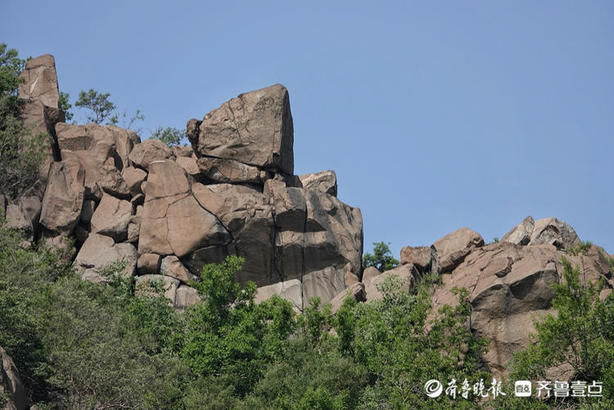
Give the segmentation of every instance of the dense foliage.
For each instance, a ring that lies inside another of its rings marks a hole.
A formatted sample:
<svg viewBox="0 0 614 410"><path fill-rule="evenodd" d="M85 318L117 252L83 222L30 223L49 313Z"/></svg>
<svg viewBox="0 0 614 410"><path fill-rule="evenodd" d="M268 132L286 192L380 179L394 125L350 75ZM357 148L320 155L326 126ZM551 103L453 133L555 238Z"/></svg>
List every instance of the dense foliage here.
<svg viewBox="0 0 614 410"><path fill-rule="evenodd" d="M110 266L101 272L109 281L103 285L82 281L55 251L42 247L25 245L19 233L2 228L0 232L0 343L15 360L33 402L43 408L363 408L448 406L446 399L425 403L422 389L425 380L435 377L479 377L478 362L483 343L473 338L466 326L468 306L462 303L437 313L430 311L429 276L410 294L391 279L383 285L384 299L363 305L348 298L336 316L316 300L303 314L296 314L289 302L276 297L259 304L254 303L255 285L240 286L233 280L243 261L231 256L222 265L206 265L199 281L193 283L204 300L180 314L170 307L159 284L153 284L153 291L134 293L134 282L119 275L122 266Z"/></svg>

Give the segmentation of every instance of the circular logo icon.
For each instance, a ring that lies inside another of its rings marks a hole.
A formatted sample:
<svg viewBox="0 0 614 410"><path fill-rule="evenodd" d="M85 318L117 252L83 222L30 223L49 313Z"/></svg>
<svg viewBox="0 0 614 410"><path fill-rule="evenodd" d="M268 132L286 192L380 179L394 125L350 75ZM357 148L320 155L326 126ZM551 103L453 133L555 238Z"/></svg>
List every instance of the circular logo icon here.
<svg viewBox="0 0 614 410"><path fill-rule="evenodd" d="M431 398L435 398L439 397L442 393L443 391L443 387L441 383L437 380L436 379L432 379L428 381L427 381L424 386L426 395Z"/></svg>

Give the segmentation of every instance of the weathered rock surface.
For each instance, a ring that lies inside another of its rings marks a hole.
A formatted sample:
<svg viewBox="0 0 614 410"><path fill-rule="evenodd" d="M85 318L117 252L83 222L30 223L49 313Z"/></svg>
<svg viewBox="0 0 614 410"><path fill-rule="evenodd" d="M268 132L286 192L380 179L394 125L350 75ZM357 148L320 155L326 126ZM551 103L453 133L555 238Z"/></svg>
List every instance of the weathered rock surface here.
<svg viewBox="0 0 614 410"><path fill-rule="evenodd" d="M44 227L53 232L62 233L71 233L78 221L81 214L85 190L84 184L85 180L85 173L83 167L78 161L70 160L53 163L49 173L47 188L43 199L40 222Z"/></svg>
<svg viewBox="0 0 614 410"><path fill-rule="evenodd" d="M261 168L292 174L294 169L293 150L293 126L288 93L280 84L239 95L207 114L200 123L193 119L188 125L188 136L198 157L213 157L238 161Z"/></svg>
<svg viewBox="0 0 614 410"><path fill-rule="evenodd" d="M6 205L5 214L8 228L24 230L27 234L32 235L37 231L39 218L41 213L42 205L38 196L26 194L17 199L14 203L10 203Z"/></svg>
<svg viewBox="0 0 614 410"><path fill-rule="evenodd" d="M198 158L197 164L199 172L205 180L214 183L247 183L258 184L262 182L261 171L255 166L250 165L230 159L224 159L208 157Z"/></svg>
<svg viewBox="0 0 614 410"><path fill-rule="evenodd" d="M44 105L57 108L59 105L59 91L54 56L47 54L27 60L25 68L21 75L24 81L19 87L19 94L21 98L37 100L41 101Z"/></svg>
<svg viewBox="0 0 614 410"><path fill-rule="evenodd" d="M204 264L222 262L227 255L238 255L246 260L238 276L240 282L255 281L261 288L260 295L279 294L292 300L297 309L302 309L313 296L327 302L347 287L358 283L362 253L362 217L359 209L351 207L337 199L337 179L333 170L294 177L293 126L287 90L280 84L239 95L207 114L202 120L189 120L186 131L193 147L169 147L157 139L142 141L134 132L111 126L65 124L58 106L59 96L53 57L44 56L29 62L23 75L26 80L20 91L37 126L47 130L55 141L45 176L50 182L41 185L38 205L24 194L19 201L2 199L2 207L8 212L12 225L34 232L42 225L40 236L51 244L69 237L76 239L77 253L74 264L87 280L104 281L99 271L113 262L128 262L123 274L157 275L174 289L169 297L179 310L199 299L189 282L200 274Z"/></svg>
<svg viewBox="0 0 614 410"><path fill-rule="evenodd" d="M421 274L429 273L433 268L436 257L436 250L432 247L412 247L406 246L401 249L400 256L400 262L402 265L409 264L413 264Z"/></svg>
<svg viewBox="0 0 614 410"><path fill-rule="evenodd" d="M383 283L388 280L398 281L400 284L402 289L409 291L410 287L414 285L416 278L419 274L416 268L411 264L399 265L394 269L384 272L382 274L372 277L372 279L365 283L366 300L380 300L383 296L381 289ZM391 277L397 277L394 279L388 279Z"/></svg>
<svg viewBox="0 0 614 410"><path fill-rule="evenodd" d="M450 271L460 264L467 255L474 249L483 246L484 241L480 234L468 228L461 228L437 240L433 245L437 254L437 265L438 269L442 274Z"/></svg>
<svg viewBox="0 0 614 410"><path fill-rule="evenodd" d="M164 258L161 263L160 268L160 273L166 276L174 278L180 281L185 284L189 284L190 280L197 278L189 272L176 256L172 255Z"/></svg>
<svg viewBox="0 0 614 410"><path fill-rule="evenodd" d="M191 193L188 179L182 167L170 160L151 162L139 239L139 253L156 253L162 255L174 255L182 257L195 250L209 245L222 245L228 243L230 239L229 234L216 217L200 205Z"/></svg>
<svg viewBox="0 0 614 410"><path fill-rule="evenodd" d="M612 288L612 278L608 277L605 254L596 247L591 248L586 255L570 256L551 245L535 245L523 246L505 242L473 249L463 262L450 273L442 275L443 284L434 292L434 306L438 307L446 304L453 305L457 304L457 298L452 292L453 287L466 288L469 292L469 301L472 307L471 326L473 330L491 341L489 349L484 358L488 366L497 374L505 373L513 353L527 346L529 342L529 334L534 332L533 320L552 312L551 304L554 294L550 284L559 281L562 270L561 257L565 256L575 265L580 266L584 279L596 282L603 277L608 287Z"/></svg>
<svg viewBox="0 0 614 410"><path fill-rule="evenodd" d="M132 206L130 202L125 200L121 200L108 194L104 194L91 219L91 232L109 236L115 239L116 243L127 239L128 230L128 226L131 220L132 212Z"/></svg>
<svg viewBox="0 0 614 410"><path fill-rule="evenodd" d="M522 221L522 222L507 233L502 237L501 241L508 242L520 245L529 245L550 244L561 249L566 249L572 247L580 241L576 233L571 226L566 223L555 218L545 218L535 221L530 215Z"/></svg>
<svg viewBox="0 0 614 410"><path fill-rule="evenodd" d="M0 396L7 394L8 396L8 403L4 405L5 410L22 410L26 408L27 400L25 389L19 376L18 371L12 359L2 347L0 347Z"/></svg>
<svg viewBox="0 0 614 410"><path fill-rule="evenodd" d="M138 257L137 251L134 246L128 243L123 243L115 244L111 237L98 234L92 233L83 244L75 259L74 264L76 268L80 270L83 278L89 280L96 282L102 282L106 280L99 272L112 263L122 263L126 264L120 273L125 276L130 276L134 275Z"/></svg>
<svg viewBox="0 0 614 410"><path fill-rule="evenodd" d="M268 299L274 295L276 295L292 303L295 310L302 311L303 307L302 283L297 279L292 279L287 281L278 282L274 284L261 287L258 288L255 298L255 302L258 303Z"/></svg>
<svg viewBox="0 0 614 410"><path fill-rule="evenodd" d="M312 174L308 174L300 175L299 179L302 184L304 189L309 190L313 190L321 192L326 193L333 196L337 196L337 178L335 172L330 170Z"/></svg>
<svg viewBox="0 0 614 410"><path fill-rule="evenodd" d="M129 158L135 165L143 169L148 170L151 163L155 161L160 161L172 158L173 154L170 148L165 144L159 140L155 139L149 139L136 146L131 152Z"/></svg>

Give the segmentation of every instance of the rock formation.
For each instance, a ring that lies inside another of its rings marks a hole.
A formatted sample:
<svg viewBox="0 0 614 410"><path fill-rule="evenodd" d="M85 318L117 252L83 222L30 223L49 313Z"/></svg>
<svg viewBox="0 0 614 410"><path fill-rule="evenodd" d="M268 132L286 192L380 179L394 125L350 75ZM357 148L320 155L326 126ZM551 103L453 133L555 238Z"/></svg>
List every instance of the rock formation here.
<svg viewBox="0 0 614 410"><path fill-rule="evenodd" d="M288 92L281 84L239 95L197 120L188 120L187 129L192 147L170 147L158 140L141 141L134 132L113 126L65 124L58 107L59 95L53 57L47 55L29 61L24 74L25 83L20 87L20 96L27 101L27 119L54 137L38 196L26 196L6 207L10 225L29 230L50 243L62 243L64 238L74 238L76 244L74 265L87 280L104 281L100 270L112 263L122 263L123 275L138 275L137 284L160 278L168 287L167 295L179 310L196 301L197 295L188 282L198 277L204 264L221 262L228 255L238 255L246 260L238 277L241 282L252 280L261 288L259 295L279 294L289 299L300 311L313 296L326 302L353 283L361 270L362 242L362 217L359 209L350 207L338 199L336 175L333 171L294 176L293 125Z"/></svg>
<svg viewBox="0 0 614 410"><path fill-rule="evenodd" d="M602 249L593 245L583 255L567 251L581 241L569 225L555 218L546 218L535 221L532 217L528 217L503 237L501 242L485 245L481 235L467 228L462 228L438 240L430 247L404 247L401 251L401 267L382 273L370 267L363 272L367 301L381 297L377 287L387 276L394 274L400 277L404 285L409 286L422 274L433 271L441 275L442 284L435 289L433 296L433 308L437 309L444 305L455 305L459 301L452 291L454 287L467 288L472 311L470 325L474 333L489 340L490 344L484 358L485 365L497 376L505 374L512 355L529 344L529 334L535 332L533 321L552 311L552 301L554 293L550 285L561 280L562 267L561 258L566 257L573 265L580 268L582 280L596 282L603 278L607 287L602 292L602 298L613 291L614 281L608 262L609 255Z"/></svg>

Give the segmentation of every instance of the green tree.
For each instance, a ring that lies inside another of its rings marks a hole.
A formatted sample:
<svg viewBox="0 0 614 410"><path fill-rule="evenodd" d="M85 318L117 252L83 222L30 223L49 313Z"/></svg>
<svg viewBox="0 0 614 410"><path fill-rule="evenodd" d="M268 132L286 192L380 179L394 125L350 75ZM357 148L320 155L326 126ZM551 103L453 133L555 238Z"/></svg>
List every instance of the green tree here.
<svg viewBox="0 0 614 410"><path fill-rule="evenodd" d="M69 94L64 92L60 92L59 95L59 107L65 114L65 118L66 122L71 121L74 116L74 115L71 110L72 106L70 102L70 96Z"/></svg>
<svg viewBox="0 0 614 410"><path fill-rule="evenodd" d="M152 134L150 138L158 139L168 145L180 145L181 141L187 138L186 132L172 127L168 127L164 128L159 126Z"/></svg>
<svg viewBox="0 0 614 410"><path fill-rule="evenodd" d="M86 109L91 111L91 113L87 115L87 120L101 125L105 120L111 116L116 107L109 99L110 95L109 93L100 93L91 88L89 91L80 91L78 99L75 103L75 106Z"/></svg>
<svg viewBox="0 0 614 410"><path fill-rule="evenodd" d="M399 261L393 257L388 244L384 242L377 242L373 244L373 254L367 252L363 257L363 267L374 267L381 272L387 271L393 269L399 265Z"/></svg>

